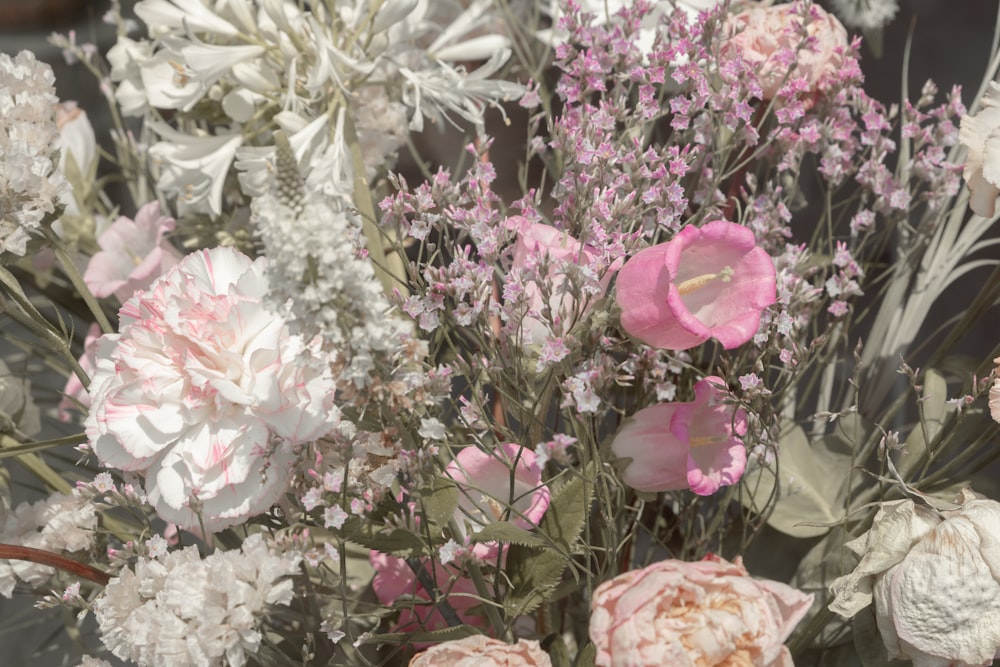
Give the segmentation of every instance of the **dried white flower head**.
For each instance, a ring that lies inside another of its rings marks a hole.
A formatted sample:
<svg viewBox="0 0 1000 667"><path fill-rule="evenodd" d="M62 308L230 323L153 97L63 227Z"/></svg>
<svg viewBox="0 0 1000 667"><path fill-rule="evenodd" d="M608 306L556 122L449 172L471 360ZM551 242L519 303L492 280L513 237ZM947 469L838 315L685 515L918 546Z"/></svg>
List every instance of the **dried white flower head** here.
<svg viewBox="0 0 1000 667"><path fill-rule="evenodd" d="M959 509L939 511L905 500L883 503L869 531L846 546L862 558L854 571L834 581L830 588L836 597L829 609L847 618L874 602L879 632L891 658L909 658L917 667L936 665L987 665L1000 650L1000 502L980 498L966 489L961 496Z"/></svg>
<svg viewBox="0 0 1000 667"><path fill-rule="evenodd" d="M69 186L58 169L58 132L55 116L56 98L54 86L55 77L50 66L37 60L32 52L22 51L15 57L0 53L0 264L28 255L29 238L40 236L45 215L54 213L59 199L67 195Z"/></svg>
<svg viewBox="0 0 1000 667"><path fill-rule="evenodd" d="M29 547L57 553L82 551L90 548L97 522L94 506L81 496L56 493L46 499L32 503L23 503L7 516L0 531L0 543ZM49 581L56 571L52 567L21 560L0 560L0 595L10 598L17 580L26 582L37 588Z"/></svg>
<svg viewBox="0 0 1000 667"><path fill-rule="evenodd" d="M897 0L831 0L831 6L846 26L864 30L881 28L890 23L895 16L899 8Z"/></svg>
<svg viewBox="0 0 1000 667"><path fill-rule="evenodd" d="M4 362L0 360L0 433L16 431L22 436L33 437L41 430L40 415L39 409L32 399L30 381L25 377L17 377Z"/></svg>
<svg viewBox="0 0 1000 667"><path fill-rule="evenodd" d="M292 581L284 578L297 572L299 556L272 552L260 534L254 534L245 541L240 550L218 551L202 559L194 545L155 560L140 557L133 570L126 568L110 581L93 605L103 643L117 657L134 662L140 666L241 666L259 650L262 638L261 629L269 605L288 605L293 595Z"/></svg>

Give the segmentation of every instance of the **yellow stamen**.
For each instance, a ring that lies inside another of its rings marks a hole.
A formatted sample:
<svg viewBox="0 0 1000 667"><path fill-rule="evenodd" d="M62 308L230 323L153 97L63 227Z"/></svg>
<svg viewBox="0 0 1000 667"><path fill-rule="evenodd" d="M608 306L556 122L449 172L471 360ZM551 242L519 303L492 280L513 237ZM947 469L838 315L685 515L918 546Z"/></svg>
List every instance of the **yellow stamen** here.
<svg viewBox="0 0 1000 667"><path fill-rule="evenodd" d="M727 265L719 273L703 274L686 280L677 286L679 294L683 296L700 288L717 279L723 282L729 282L733 274L733 269Z"/></svg>

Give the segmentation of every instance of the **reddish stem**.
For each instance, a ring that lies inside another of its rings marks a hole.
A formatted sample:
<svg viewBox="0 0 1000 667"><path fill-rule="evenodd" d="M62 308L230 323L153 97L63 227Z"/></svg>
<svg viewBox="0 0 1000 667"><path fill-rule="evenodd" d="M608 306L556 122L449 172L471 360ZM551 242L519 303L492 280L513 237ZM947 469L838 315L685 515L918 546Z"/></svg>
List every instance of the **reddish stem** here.
<svg viewBox="0 0 1000 667"><path fill-rule="evenodd" d="M33 562L57 568L71 573L77 576L94 582L103 586L108 584L111 576L100 570L70 558L44 550L16 545L0 544L0 559L13 559Z"/></svg>

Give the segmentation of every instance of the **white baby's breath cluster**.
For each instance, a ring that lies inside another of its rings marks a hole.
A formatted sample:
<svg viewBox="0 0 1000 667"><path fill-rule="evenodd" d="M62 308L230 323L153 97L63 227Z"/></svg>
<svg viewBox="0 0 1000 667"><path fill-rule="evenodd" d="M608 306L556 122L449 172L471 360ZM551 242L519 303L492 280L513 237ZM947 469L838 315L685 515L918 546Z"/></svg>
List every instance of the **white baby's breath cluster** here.
<svg viewBox="0 0 1000 667"><path fill-rule="evenodd" d="M286 605L292 600L293 584L285 577L297 572L299 555L273 553L259 533L244 540L241 550L218 551L202 560L194 546L171 552L159 559L140 558L133 569L124 568L106 587L93 605L104 644L115 656L144 665L169 665L177 667L192 665L240 667L261 648L261 627L269 605Z"/></svg>
<svg viewBox="0 0 1000 667"><path fill-rule="evenodd" d="M42 235L45 215L54 213L60 198L68 189L68 185L58 170L57 140L59 135L55 119L55 106L58 102L54 87L55 77L50 66L37 60L32 52L22 51L14 57L0 53L0 263L26 256L28 239Z"/></svg>
<svg viewBox="0 0 1000 667"><path fill-rule="evenodd" d="M76 493L69 495L55 493L48 498L32 503L22 503L6 516L0 535L0 543L34 548L56 553L65 552L81 552L90 548L93 542L97 521L95 507L83 497ZM24 560L0 560L0 594L10 599L17 581L23 581L37 588L49 581L56 572L55 568Z"/></svg>

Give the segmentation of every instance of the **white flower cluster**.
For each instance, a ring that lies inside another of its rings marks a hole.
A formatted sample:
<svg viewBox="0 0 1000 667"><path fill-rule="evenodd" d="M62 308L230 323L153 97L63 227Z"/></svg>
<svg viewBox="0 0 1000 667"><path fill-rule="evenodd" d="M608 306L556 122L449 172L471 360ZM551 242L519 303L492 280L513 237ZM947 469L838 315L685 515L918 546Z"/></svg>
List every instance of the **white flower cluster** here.
<svg viewBox="0 0 1000 667"><path fill-rule="evenodd" d="M32 503L23 503L7 516L0 531L0 543L34 548L56 553L85 551L90 548L97 522L94 506L81 496L56 493L46 499ZM56 572L52 567L22 560L0 560L0 594L10 599L17 580L26 582L37 588L46 583Z"/></svg>
<svg viewBox="0 0 1000 667"><path fill-rule="evenodd" d="M274 132L285 131L300 161L324 154L332 142L345 140L342 132L333 137L335 121L345 109L352 116L347 139L371 149L364 154L369 179L377 169L392 162L409 129L421 130L425 116L438 123L451 114L481 126L484 108L523 93L520 85L489 78L509 56L508 40L498 35L468 37L495 20L489 0L478 0L466 8L423 0L354 1L310 4L309 10L290 0L141 0L134 9L149 28L152 39L136 41L123 36L108 54L117 99L126 115L144 115L162 140L152 145L149 153L158 172L158 190L178 195L178 210L220 215L227 178L235 160L244 196L261 195L261 178L274 154ZM452 60L486 59L490 61L472 73L447 63ZM176 129L163 124L151 109L175 109ZM209 134L198 118L226 119ZM335 152L346 155L342 145Z"/></svg>
<svg viewBox="0 0 1000 667"><path fill-rule="evenodd" d="M899 9L898 0L831 0L830 4L838 15L848 27L858 28L867 30L880 28L890 23Z"/></svg>
<svg viewBox="0 0 1000 667"><path fill-rule="evenodd" d="M152 666L174 667L226 665L240 667L261 648L261 627L268 605L288 605L293 596L293 583L286 576L296 573L300 557L273 553L259 533L244 541L241 550L219 551L202 559L194 546L170 553L157 560L140 558L133 569L124 569L113 578L93 605L103 643L117 657L135 662L141 667Z"/></svg>
<svg viewBox="0 0 1000 667"><path fill-rule="evenodd" d="M41 235L43 221L46 215L53 213L60 198L68 192L68 184L57 169L58 133L55 118L55 106L58 102L55 92L53 71L47 64L37 61L33 53L24 50L15 57L0 53L0 263L26 256L29 237Z"/></svg>
<svg viewBox="0 0 1000 667"><path fill-rule="evenodd" d="M279 182L296 176L282 173L273 192L255 198L252 205L252 222L263 243L271 298L276 305L289 305L292 317L306 335L321 334L328 347L338 352L339 360L338 382L361 387L367 386L379 354L390 354L401 348L411 328L408 322L395 315L369 260L361 252L364 247L360 218L348 211L342 199L322 192L323 183L330 183L320 168L311 172L300 194L289 195L290 184Z"/></svg>

